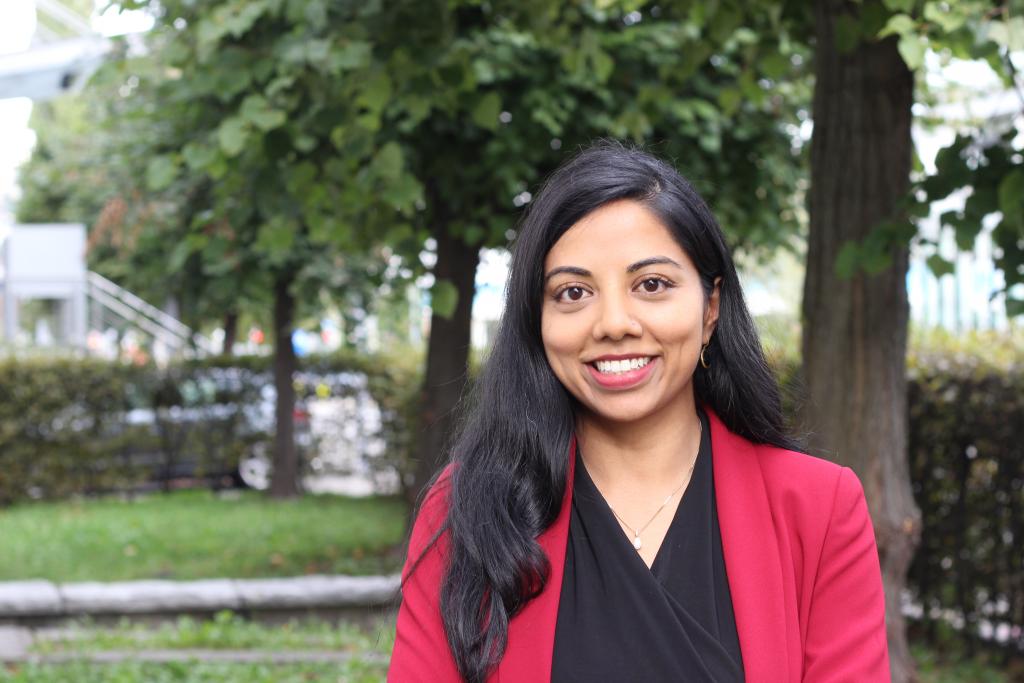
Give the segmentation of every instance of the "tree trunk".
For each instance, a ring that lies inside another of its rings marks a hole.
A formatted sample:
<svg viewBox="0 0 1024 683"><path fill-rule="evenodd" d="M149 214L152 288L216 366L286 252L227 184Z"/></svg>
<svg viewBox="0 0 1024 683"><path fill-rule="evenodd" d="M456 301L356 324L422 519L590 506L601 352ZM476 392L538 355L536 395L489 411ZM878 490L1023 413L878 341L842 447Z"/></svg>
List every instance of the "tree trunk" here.
<svg viewBox="0 0 1024 683"><path fill-rule="evenodd" d="M234 347L237 339L238 321L239 317L237 311L232 311L225 314L224 325L224 336L222 352L223 355L230 356L234 354Z"/></svg>
<svg viewBox="0 0 1024 683"><path fill-rule="evenodd" d="M433 312L428 344L426 370L420 400L420 419L413 456L415 478L412 486L406 489L409 502L414 504L420 492L436 471L445 461L455 421L455 410L466 384L470 344L472 303L475 293L475 274L479 259L479 246L466 244L461 238L450 236L445 229L437 235L437 261L433 272L436 278L448 280L454 284L458 292L457 306L451 318L444 318Z"/></svg>
<svg viewBox="0 0 1024 683"><path fill-rule="evenodd" d="M294 418L295 394L293 379L296 368L296 360L292 340L295 300L289 289L295 276L290 270L277 277L274 286L273 324L274 328L274 356L273 365L276 394L275 416L276 422L270 495L274 498L290 498L298 495L298 466L294 432Z"/></svg>
<svg viewBox="0 0 1024 683"><path fill-rule="evenodd" d="M911 107L913 100L913 78L898 52L895 39L865 42L846 54L838 53L834 30L839 15L857 12L858 3L836 0L817 0L815 9L816 59L811 151L810 230L803 304L803 365L808 397L802 416L812 450L853 468L863 483L878 543L886 596L886 616L893 682L915 681L914 667L907 645L900 598L919 533L921 519L912 497L907 450L907 388L905 370L908 318L906 283L908 257L906 244L892 248L892 266L875 276L860 272L845 280L835 273L836 258L845 241L861 241L879 222L895 217L899 201L908 193L911 164Z"/></svg>

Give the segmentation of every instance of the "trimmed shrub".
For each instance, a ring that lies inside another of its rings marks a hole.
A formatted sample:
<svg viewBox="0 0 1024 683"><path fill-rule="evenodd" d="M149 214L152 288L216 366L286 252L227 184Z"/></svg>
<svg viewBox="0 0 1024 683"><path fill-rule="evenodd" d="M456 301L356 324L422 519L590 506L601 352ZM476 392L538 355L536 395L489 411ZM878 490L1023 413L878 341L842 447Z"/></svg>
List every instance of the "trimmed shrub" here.
<svg viewBox="0 0 1024 683"><path fill-rule="evenodd" d="M178 362L162 369L151 366L138 367L96 360L62 359L0 360L0 506L26 498L60 498L75 494L130 490L158 483L168 488L176 479L203 480L216 486L233 483L240 459L261 449L268 453L274 429L274 391L270 357L224 357ZM406 461L411 408L418 386L418 377L408 362L342 354L302 359L295 378L298 400L338 398L339 431L353 451L370 447L373 467L402 471ZM318 445L305 441L299 447L309 453Z"/></svg>

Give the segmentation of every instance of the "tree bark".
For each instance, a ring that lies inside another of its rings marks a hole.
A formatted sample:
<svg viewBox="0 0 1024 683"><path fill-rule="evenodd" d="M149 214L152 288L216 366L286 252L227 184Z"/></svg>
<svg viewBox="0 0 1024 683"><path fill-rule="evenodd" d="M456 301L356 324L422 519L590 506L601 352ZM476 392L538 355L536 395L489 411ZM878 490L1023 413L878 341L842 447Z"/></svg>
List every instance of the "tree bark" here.
<svg viewBox="0 0 1024 683"><path fill-rule="evenodd" d="M907 450L907 387L905 370L908 318L906 286L908 255L906 244L892 248L892 266L875 276L859 272L849 279L840 279L835 272L836 258L845 241L861 241L879 222L897 217L898 203L908 193L912 150L911 127L913 77L900 56L894 39L865 42L846 54L838 53L834 29L838 16L856 12L860 4L841 0L817 0L815 7L816 59L813 110L814 129L811 145L810 232L803 303L803 369L808 395L802 416L812 450L853 468L863 482L877 537L886 597L887 627L893 682L915 681L914 667L907 645L900 599L920 530L920 515L912 497Z"/></svg>
<svg viewBox="0 0 1024 683"><path fill-rule="evenodd" d="M294 433L294 417L295 395L293 379L296 368L296 360L292 340L295 301L290 289L295 276L290 270L276 277L274 288L273 324L274 328L274 351L273 368L276 393L275 416L276 423L270 491L271 498L291 498L298 495L298 464Z"/></svg>
<svg viewBox="0 0 1024 683"><path fill-rule="evenodd" d="M437 261L433 271L436 278L450 280L458 290L458 300L454 314L449 319L432 313L424 381L420 397L420 417L413 457L415 479L406 490L408 501L414 505L419 494L445 460L455 424L455 411L466 385L470 345L472 304L475 293L475 275L479 259L479 245L467 245L461 238L452 236L443 228L437 235Z"/></svg>
<svg viewBox="0 0 1024 683"><path fill-rule="evenodd" d="M234 354L234 348L237 338L238 322L239 316L237 311L232 311L225 314L224 325L224 336L222 352L223 355L230 356Z"/></svg>

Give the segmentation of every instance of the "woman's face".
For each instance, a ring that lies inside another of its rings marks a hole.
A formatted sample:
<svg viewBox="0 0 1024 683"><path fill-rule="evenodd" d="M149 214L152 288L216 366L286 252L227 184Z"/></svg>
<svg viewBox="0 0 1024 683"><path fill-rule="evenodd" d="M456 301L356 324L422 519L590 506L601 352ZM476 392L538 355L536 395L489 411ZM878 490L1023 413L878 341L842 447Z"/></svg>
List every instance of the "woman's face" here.
<svg viewBox="0 0 1024 683"><path fill-rule="evenodd" d="M545 278L542 317L542 339L549 364L562 384L588 411L606 420L629 423L693 404L692 378L702 345L710 340L718 315L718 282L706 300L696 268L662 222L639 202L621 199L596 209L567 230L547 254L544 265Z"/></svg>

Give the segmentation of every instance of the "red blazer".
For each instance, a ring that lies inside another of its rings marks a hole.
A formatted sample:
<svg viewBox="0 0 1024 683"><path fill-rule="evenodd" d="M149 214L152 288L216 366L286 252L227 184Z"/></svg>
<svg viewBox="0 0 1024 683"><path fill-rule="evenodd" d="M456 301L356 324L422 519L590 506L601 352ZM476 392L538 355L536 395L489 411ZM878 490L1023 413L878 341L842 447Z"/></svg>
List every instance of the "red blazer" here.
<svg viewBox="0 0 1024 683"><path fill-rule="evenodd" d="M882 585L875 539L861 485L853 471L824 460L768 446L756 445L730 432L710 410L714 483L725 561L746 678L749 683L850 681L858 682L890 681ZM409 577L409 567L444 520L447 486L440 485L428 494L412 532L388 682L456 683L461 681L448 646L439 609L439 590L447 547L444 534ZM569 526L572 470L559 517L538 539L552 564L545 590L510 621L506 653L488 683L549 683L552 663L553 645Z"/></svg>

